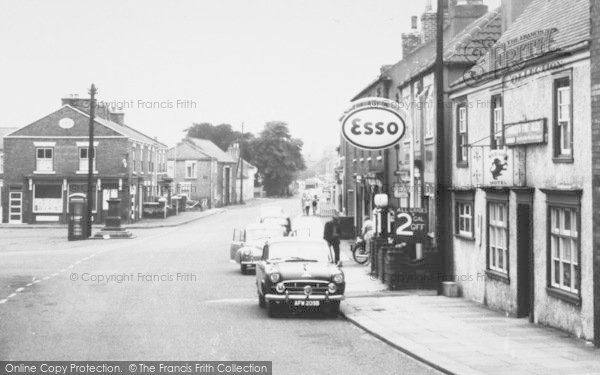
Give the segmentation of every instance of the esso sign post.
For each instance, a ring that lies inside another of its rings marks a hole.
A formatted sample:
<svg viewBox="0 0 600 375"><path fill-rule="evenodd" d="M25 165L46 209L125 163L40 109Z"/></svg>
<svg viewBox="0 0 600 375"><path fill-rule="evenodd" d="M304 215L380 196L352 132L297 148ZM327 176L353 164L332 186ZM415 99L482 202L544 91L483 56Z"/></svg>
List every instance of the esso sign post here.
<svg viewBox="0 0 600 375"><path fill-rule="evenodd" d="M364 149L375 150L385 149L397 143L404 136L406 129L406 123L404 119L404 113L397 107L397 103L386 99L376 98L368 98L356 103L356 107L349 111L342 119L342 133L345 139L354 146Z"/></svg>

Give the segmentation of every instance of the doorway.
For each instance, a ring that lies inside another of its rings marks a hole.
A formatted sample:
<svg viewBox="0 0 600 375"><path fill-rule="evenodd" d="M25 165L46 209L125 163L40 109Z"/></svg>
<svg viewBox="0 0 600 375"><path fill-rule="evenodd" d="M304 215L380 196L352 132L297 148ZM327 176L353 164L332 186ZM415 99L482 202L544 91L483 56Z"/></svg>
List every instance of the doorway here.
<svg viewBox="0 0 600 375"><path fill-rule="evenodd" d="M20 192L10 191L9 194L9 221L8 219L9 224L22 224L22 194L24 193Z"/></svg>
<svg viewBox="0 0 600 375"><path fill-rule="evenodd" d="M230 203L231 176L231 172L229 167L225 167L224 170L224 205L229 205Z"/></svg>
<svg viewBox="0 0 600 375"><path fill-rule="evenodd" d="M533 317L533 287L534 283L533 260L532 218L532 205L520 203L517 206L517 284L517 317L524 317L529 316L531 321Z"/></svg>

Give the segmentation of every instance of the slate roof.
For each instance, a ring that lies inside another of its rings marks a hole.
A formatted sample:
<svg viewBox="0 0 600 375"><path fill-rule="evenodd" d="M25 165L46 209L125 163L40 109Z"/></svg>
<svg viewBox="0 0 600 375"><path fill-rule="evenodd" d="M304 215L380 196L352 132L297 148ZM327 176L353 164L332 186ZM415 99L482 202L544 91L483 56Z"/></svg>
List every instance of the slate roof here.
<svg viewBox="0 0 600 375"><path fill-rule="evenodd" d="M551 46L553 51L548 53L558 56L562 53L567 53L577 47L582 46L590 39L590 0L533 0L532 2L510 27L502 35L493 48L499 48L504 45L508 45L519 38L553 28L557 29L552 35L553 42ZM483 77L495 72L517 70L523 68L523 64L515 64L511 67L504 67L495 71L491 66L491 53L489 49L486 54L479 59L476 66L472 69L473 73ZM462 78L452 84L453 86L465 81ZM535 60L542 55L538 55L530 60Z"/></svg>
<svg viewBox="0 0 600 375"><path fill-rule="evenodd" d="M485 14L467 26L452 38L447 35L452 30L448 25L444 30L444 62L452 64L474 64L501 36L501 12L499 8ZM397 86L402 86L419 74L434 66L436 54L436 41L433 40L425 44L421 45L397 63L384 70L380 76L366 87L351 100L356 100L365 92L383 79L393 77Z"/></svg>
<svg viewBox="0 0 600 375"><path fill-rule="evenodd" d="M198 147L201 151L220 162L227 163L237 163L230 154L222 150L210 140L195 138L186 138L185 141L189 142Z"/></svg>
<svg viewBox="0 0 600 375"><path fill-rule="evenodd" d="M167 151L167 160L211 160L211 157L202 151L197 147L193 144L188 142L179 142L175 147L171 148Z"/></svg>

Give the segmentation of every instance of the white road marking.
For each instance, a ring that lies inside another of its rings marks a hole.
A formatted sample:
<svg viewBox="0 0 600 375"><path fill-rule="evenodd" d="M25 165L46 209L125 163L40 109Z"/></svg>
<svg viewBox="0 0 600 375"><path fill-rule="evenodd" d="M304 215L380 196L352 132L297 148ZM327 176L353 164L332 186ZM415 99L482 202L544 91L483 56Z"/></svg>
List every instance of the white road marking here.
<svg viewBox="0 0 600 375"><path fill-rule="evenodd" d="M15 290L17 291L15 292L19 293L23 291L24 289L25 288L21 287Z"/></svg>
<svg viewBox="0 0 600 375"><path fill-rule="evenodd" d="M51 277L47 276L42 279L43 280L47 280Z"/></svg>
<svg viewBox="0 0 600 375"><path fill-rule="evenodd" d="M11 298L17 295L15 294L17 293L13 293L9 295L8 294L7 298Z"/></svg>
<svg viewBox="0 0 600 375"><path fill-rule="evenodd" d="M33 283L36 284L42 281L40 280L34 280Z"/></svg>
<svg viewBox="0 0 600 375"><path fill-rule="evenodd" d="M26 284L26 287L29 287L33 285L33 283L30 283Z"/></svg>
<svg viewBox="0 0 600 375"><path fill-rule="evenodd" d="M0 304L5 304L3 303L7 302L7 299L2 299L4 300L0 300Z"/></svg>

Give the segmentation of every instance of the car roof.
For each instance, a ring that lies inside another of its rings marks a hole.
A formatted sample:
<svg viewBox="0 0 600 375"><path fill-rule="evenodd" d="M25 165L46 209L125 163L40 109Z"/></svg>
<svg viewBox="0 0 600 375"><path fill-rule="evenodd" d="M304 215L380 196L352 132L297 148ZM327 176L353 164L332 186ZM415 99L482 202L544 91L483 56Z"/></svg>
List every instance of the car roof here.
<svg viewBox="0 0 600 375"><path fill-rule="evenodd" d="M324 239L313 237L303 236L299 236L297 237L273 237L267 241L267 244L288 243L298 242L299 243L322 243L327 244L327 243Z"/></svg>
<svg viewBox="0 0 600 375"><path fill-rule="evenodd" d="M281 230L282 228L282 226L274 224L256 223L258 224L250 224L245 227L246 230L261 229L272 229Z"/></svg>

